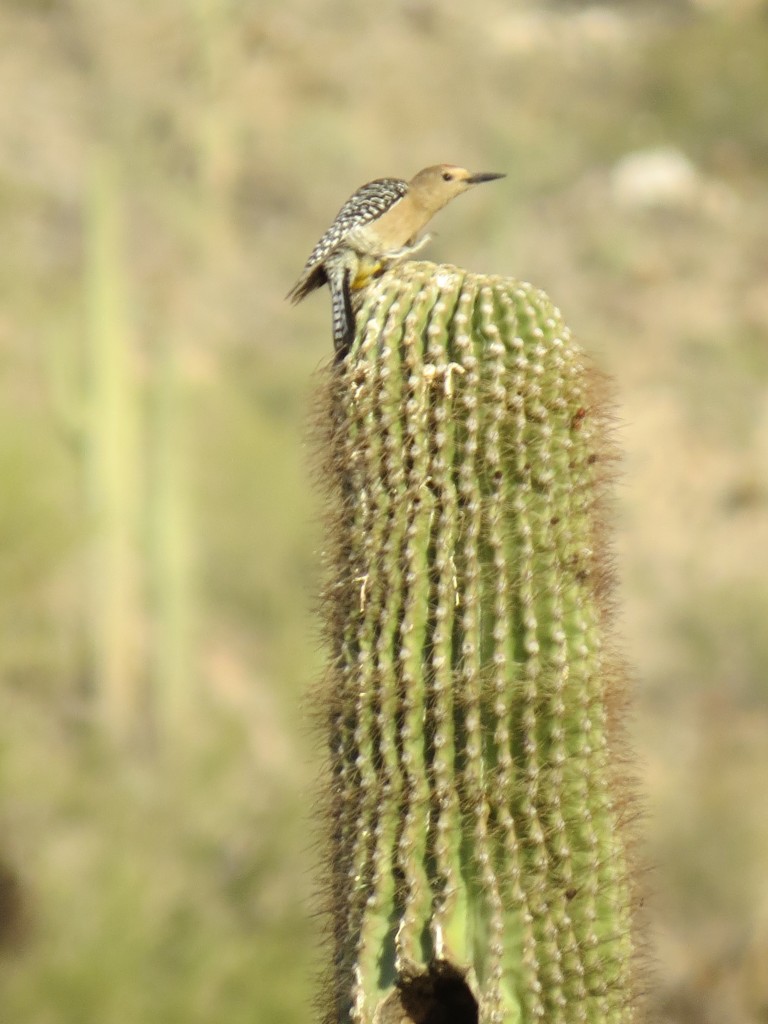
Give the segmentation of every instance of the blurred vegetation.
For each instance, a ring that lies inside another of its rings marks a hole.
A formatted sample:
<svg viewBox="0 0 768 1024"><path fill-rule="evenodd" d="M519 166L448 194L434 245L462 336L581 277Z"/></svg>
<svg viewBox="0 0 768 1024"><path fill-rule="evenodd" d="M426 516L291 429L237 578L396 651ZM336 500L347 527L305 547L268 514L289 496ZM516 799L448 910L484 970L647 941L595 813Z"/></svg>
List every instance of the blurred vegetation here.
<svg viewBox="0 0 768 1024"><path fill-rule="evenodd" d="M655 977L652 1001L664 1020L762 1022L768 1014L768 811L764 790L768 745L765 552L768 548L768 299L766 294L768 11L762 0L450 5L408 0L381 8L322 1L158 0L150 6L121 0L6 0L1 6L0 249L0 674L0 1018L20 1024L309 1019L314 933L309 904L311 750L299 697L320 664L310 615L319 544L304 447L312 373L330 354L327 301L321 295L293 310L282 302L315 239L352 188L379 174L407 175L439 159L510 174L503 188L466 197L441 218L429 257L533 281L548 290L588 346L616 377L626 462L618 509L623 631L639 683L636 740L647 819ZM676 153L672 176L633 180L627 154Z"/></svg>

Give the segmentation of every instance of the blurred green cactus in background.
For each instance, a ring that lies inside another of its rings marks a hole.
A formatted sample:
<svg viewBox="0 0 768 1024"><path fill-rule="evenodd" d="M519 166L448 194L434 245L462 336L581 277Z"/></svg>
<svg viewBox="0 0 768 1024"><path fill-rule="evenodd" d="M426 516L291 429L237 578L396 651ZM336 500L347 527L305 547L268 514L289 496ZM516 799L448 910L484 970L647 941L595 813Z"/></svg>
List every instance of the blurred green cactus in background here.
<svg viewBox="0 0 768 1024"><path fill-rule="evenodd" d="M136 380L132 333L123 256L124 213L122 188L117 161L106 147L92 152L92 180L86 217L87 241L84 282L87 348L81 389L62 406L82 460L86 514L92 529L87 576L88 596L83 627L86 650L84 674L98 710L99 721L113 735L125 734L133 725L141 699L137 678L139 663L140 582L137 553L141 527L140 393Z"/></svg>
<svg viewBox="0 0 768 1024"><path fill-rule="evenodd" d="M57 335L48 352L49 385L59 428L76 458L82 486L82 515L87 533L80 629L83 650L77 666L83 693L93 705L94 719L108 735L121 741L165 737L181 732L194 690L192 621L194 596L185 453L184 375L173 329L163 322L144 351L137 338L133 280L128 259L128 200L118 148L104 144L89 150L90 184L84 218L83 310L82 353Z"/></svg>
<svg viewBox="0 0 768 1024"><path fill-rule="evenodd" d="M635 943L626 825L630 802L623 776L620 725L623 674L610 642L606 603L611 584L600 510L612 459L605 388L546 295L529 285L426 263L411 263L387 273L368 290L358 317L357 338L346 360L330 370L323 396L322 474L330 495L328 573L324 608L330 667L318 695L330 759L326 814L327 910L333 949L321 1010L329 1024L415 1022L619 1022L633 1019Z"/></svg>

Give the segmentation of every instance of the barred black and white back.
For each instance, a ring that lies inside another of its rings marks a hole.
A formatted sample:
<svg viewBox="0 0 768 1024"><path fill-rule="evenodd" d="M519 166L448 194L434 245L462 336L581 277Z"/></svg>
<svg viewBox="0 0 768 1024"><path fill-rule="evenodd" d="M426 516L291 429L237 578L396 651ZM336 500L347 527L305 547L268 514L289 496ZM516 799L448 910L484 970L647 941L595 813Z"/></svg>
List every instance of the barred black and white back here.
<svg viewBox="0 0 768 1024"><path fill-rule="evenodd" d="M298 280L286 297L292 302L297 303L313 290L325 284L328 278L324 263L349 237L356 228L375 220L390 209L405 196L408 190L408 183L402 179L382 178L367 183L361 187L343 204L334 221L313 249Z"/></svg>

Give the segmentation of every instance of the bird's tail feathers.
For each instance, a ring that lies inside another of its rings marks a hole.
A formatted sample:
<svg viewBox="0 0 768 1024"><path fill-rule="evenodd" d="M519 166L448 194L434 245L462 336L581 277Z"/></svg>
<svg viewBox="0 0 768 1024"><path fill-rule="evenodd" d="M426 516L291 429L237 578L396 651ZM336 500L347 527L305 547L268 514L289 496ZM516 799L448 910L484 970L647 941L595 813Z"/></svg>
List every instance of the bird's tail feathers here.
<svg viewBox="0 0 768 1024"><path fill-rule="evenodd" d="M288 301L295 305L303 299L311 292L326 283L327 277L325 270L322 266L316 266L308 273L304 272L285 297Z"/></svg>
<svg viewBox="0 0 768 1024"><path fill-rule="evenodd" d="M336 358L339 362L347 353L354 339L356 327L351 295L351 269L343 268L340 274L334 276L331 282L332 314L332 326Z"/></svg>

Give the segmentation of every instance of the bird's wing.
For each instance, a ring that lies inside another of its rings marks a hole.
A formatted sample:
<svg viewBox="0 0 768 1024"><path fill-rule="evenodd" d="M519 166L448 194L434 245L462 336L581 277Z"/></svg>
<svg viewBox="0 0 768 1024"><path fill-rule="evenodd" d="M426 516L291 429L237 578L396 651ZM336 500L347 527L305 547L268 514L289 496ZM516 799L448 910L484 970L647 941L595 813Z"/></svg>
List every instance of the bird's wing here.
<svg viewBox="0 0 768 1024"><path fill-rule="evenodd" d="M386 212L406 194L408 186L404 179L384 178L369 182L358 189L342 206L334 221L313 249L298 280L286 297L294 303L299 301L315 288L325 283L326 277L321 264L339 245L352 227L358 227L374 220Z"/></svg>

